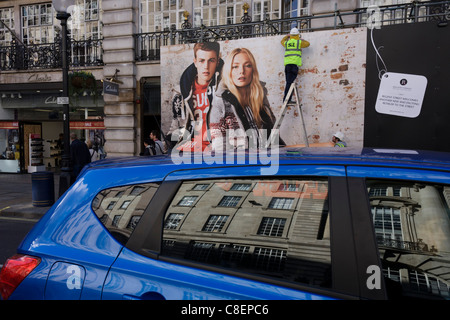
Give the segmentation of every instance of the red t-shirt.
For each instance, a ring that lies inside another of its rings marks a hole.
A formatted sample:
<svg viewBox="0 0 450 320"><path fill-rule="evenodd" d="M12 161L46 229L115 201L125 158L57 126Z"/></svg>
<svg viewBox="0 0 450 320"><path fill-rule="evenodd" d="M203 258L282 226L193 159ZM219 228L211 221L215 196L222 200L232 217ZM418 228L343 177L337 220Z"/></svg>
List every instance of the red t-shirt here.
<svg viewBox="0 0 450 320"><path fill-rule="evenodd" d="M204 85L199 85L195 80L193 91L193 104L194 122L193 135L190 141L185 143L178 148L181 150L186 151L197 152L202 151L211 143L208 141L207 130L207 115L209 111L210 106L207 92L208 90L208 84Z"/></svg>

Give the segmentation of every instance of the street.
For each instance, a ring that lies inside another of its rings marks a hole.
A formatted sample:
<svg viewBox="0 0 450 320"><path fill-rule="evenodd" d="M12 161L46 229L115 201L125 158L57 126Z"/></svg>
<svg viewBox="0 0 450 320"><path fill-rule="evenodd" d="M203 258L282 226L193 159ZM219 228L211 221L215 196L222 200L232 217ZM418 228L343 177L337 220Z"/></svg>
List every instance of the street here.
<svg viewBox="0 0 450 320"><path fill-rule="evenodd" d="M7 258L15 254L18 246L26 235L29 232L36 222L36 220L15 218L10 218L0 217L0 266L4 264Z"/></svg>

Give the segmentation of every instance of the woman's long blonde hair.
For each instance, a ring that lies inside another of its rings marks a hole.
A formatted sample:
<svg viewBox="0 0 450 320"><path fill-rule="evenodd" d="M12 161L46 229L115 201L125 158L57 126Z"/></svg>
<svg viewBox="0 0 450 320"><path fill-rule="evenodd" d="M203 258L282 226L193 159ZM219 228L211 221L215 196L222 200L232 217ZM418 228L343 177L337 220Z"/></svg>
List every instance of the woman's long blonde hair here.
<svg viewBox="0 0 450 320"><path fill-rule="evenodd" d="M259 79L259 75L255 59L251 52L245 48L235 48L231 53L227 55L223 69L222 75L224 84L227 88L238 100L242 107L250 106L255 120L259 128L262 122L260 113L263 108L264 94L264 90ZM243 94L238 89L233 82L231 74L234 57L240 53L246 53L248 56L252 65L252 79L250 84L245 89Z"/></svg>

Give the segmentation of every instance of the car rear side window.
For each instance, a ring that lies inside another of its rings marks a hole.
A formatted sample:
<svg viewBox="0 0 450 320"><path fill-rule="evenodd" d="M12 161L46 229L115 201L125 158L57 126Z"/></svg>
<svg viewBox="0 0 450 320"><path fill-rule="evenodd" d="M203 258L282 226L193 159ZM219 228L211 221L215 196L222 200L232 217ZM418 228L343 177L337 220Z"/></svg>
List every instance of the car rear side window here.
<svg viewBox="0 0 450 320"><path fill-rule="evenodd" d="M113 237L121 243L125 244L138 223L147 206L154 195L159 185L155 183L132 185L116 187L104 190L97 194L92 204L93 209L99 219L108 230Z"/></svg>
<svg viewBox="0 0 450 320"><path fill-rule="evenodd" d="M328 180L310 179L305 180L289 179L285 180L247 179L231 180L227 179L184 182L168 208L163 225L163 234L162 255L192 262L197 262L241 272L273 277L277 279L323 287L331 287L331 265L328 198Z"/></svg>
<svg viewBox="0 0 450 320"><path fill-rule="evenodd" d="M427 183L411 183L387 180L368 180L367 185L373 223L388 294L392 298L396 297L427 298L440 298L450 299L450 186L438 185Z"/></svg>

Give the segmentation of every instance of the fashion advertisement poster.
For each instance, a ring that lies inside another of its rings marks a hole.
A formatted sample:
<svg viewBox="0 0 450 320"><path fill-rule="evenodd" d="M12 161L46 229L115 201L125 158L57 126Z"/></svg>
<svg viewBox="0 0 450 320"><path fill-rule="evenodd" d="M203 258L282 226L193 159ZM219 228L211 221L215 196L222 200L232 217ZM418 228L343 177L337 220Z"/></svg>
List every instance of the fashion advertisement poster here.
<svg viewBox="0 0 450 320"><path fill-rule="evenodd" d="M284 62L285 49L280 43L285 35L267 37L222 41L218 41L212 49L220 51L217 59L210 49L195 58L194 51L199 52L194 43L161 47L161 109L162 129L165 134L172 134L181 128L186 140L192 139L193 132L199 137L199 144L216 147L224 142L247 147L263 147L259 138L251 134L244 143L239 141L238 132L247 132L270 131L283 110L283 96L286 84ZM328 142L337 130L344 134L348 145L359 147L363 145L366 42L366 29L346 29L304 33L300 32L300 38L309 42L310 46L302 49L302 65L299 69L295 83L304 120L308 143L319 143ZM286 145L292 145L305 143L303 124L296 103L287 106L286 114L279 128L280 141ZM238 89L246 86L250 88L239 97ZM217 137L222 138L217 144L211 143ZM200 73L201 63L209 64L209 68L204 66ZM198 123L207 125L196 128ZM187 124L187 119L195 119ZM227 129L231 133L224 134Z"/></svg>

